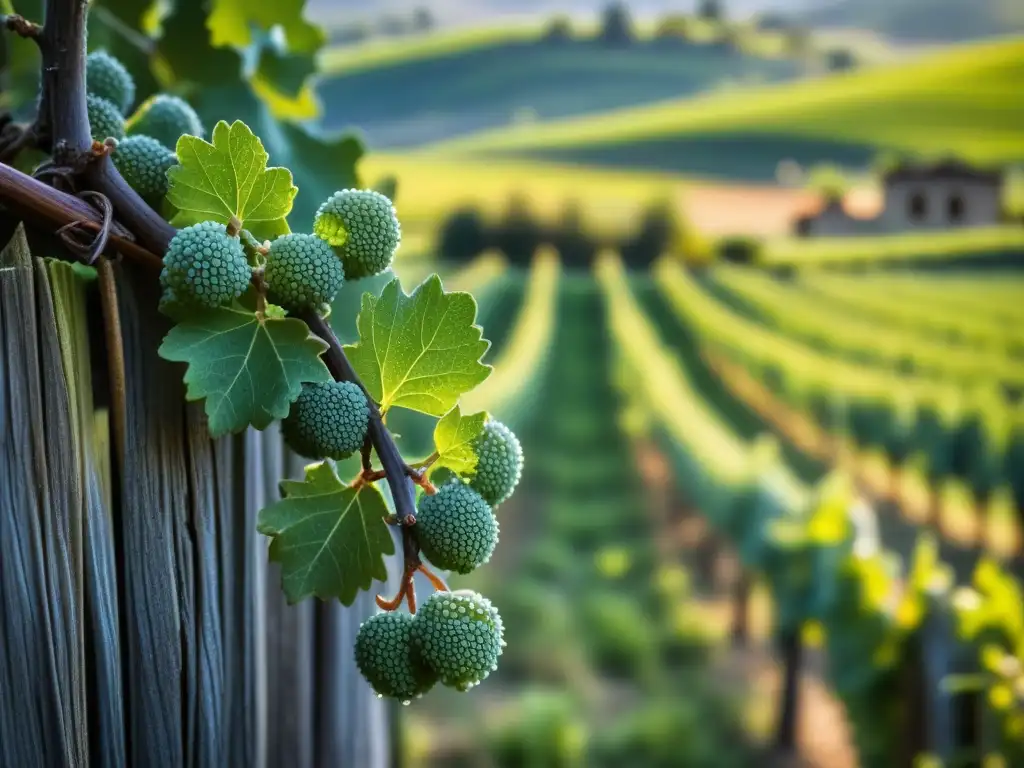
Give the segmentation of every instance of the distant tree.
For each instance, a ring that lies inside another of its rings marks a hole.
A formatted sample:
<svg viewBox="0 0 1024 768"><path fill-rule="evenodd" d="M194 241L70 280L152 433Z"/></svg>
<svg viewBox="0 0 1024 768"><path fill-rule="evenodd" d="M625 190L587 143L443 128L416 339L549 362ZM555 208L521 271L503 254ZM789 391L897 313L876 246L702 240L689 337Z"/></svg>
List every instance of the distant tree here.
<svg viewBox="0 0 1024 768"><path fill-rule="evenodd" d="M440 229L437 250L442 259L460 262L466 262L477 256L490 246L490 239L485 222L478 209L471 207L466 207L456 211L445 220Z"/></svg>
<svg viewBox="0 0 1024 768"><path fill-rule="evenodd" d="M853 52L846 48L836 48L829 50L826 54L826 66L829 71L844 71L852 69L857 66L857 61Z"/></svg>
<svg viewBox="0 0 1024 768"><path fill-rule="evenodd" d="M433 15L429 9L423 5L414 10L412 18L412 26L415 31L420 32L427 32L433 29L436 23Z"/></svg>
<svg viewBox="0 0 1024 768"><path fill-rule="evenodd" d="M720 240L717 247L718 258L724 261L737 264L752 264L758 261L761 250L761 244L759 240L746 236L732 236Z"/></svg>
<svg viewBox="0 0 1024 768"><path fill-rule="evenodd" d="M880 177L884 176L896 169L900 166L907 162L909 158L903 153L892 151L886 151L880 153L874 157L871 163L871 172Z"/></svg>
<svg viewBox="0 0 1024 768"><path fill-rule="evenodd" d="M792 25L791 21L781 13L773 11L767 11L756 17L755 25L758 29L764 31L781 31L788 30Z"/></svg>
<svg viewBox="0 0 1024 768"><path fill-rule="evenodd" d="M809 55L811 48L812 39L810 31L805 27L798 25L794 25L787 28L785 32L785 46L789 54L796 58L803 58Z"/></svg>
<svg viewBox="0 0 1024 768"><path fill-rule="evenodd" d="M827 201L832 202L842 200L849 188L850 184L846 175L840 167L832 164L820 164L811 168L807 177L807 184L808 188L818 193Z"/></svg>
<svg viewBox="0 0 1024 768"><path fill-rule="evenodd" d="M607 45L616 46L627 46L632 44L635 38L631 17L625 4L618 2L607 5L602 15L601 29L599 35L601 41Z"/></svg>
<svg viewBox="0 0 1024 768"><path fill-rule="evenodd" d="M548 24L543 34L541 39L548 42L561 43L568 42L573 39L573 32L571 20L565 15L559 15L552 18Z"/></svg>
<svg viewBox="0 0 1024 768"><path fill-rule="evenodd" d="M724 3L720 0L701 0L699 4L697 13L698 17L708 21L722 21L725 17Z"/></svg>
<svg viewBox="0 0 1024 768"><path fill-rule="evenodd" d="M412 31L412 22L400 16L394 15L385 15L378 20L377 28L381 35L394 37L401 36L408 34Z"/></svg>
<svg viewBox="0 0 1024 768"><path fill-rule="evenodd" d="M637 232L622 245L620 250L624 263L631 266L647 266L660 256L677 250L681 233L681 225L671 201L659 201L647 207L644 213Z"/></svg>
<svg viewBox="0 0 1024 768"><path fill-rule="evenodd" d="M659 42L666 43L672 43L685 42L689 40L691 32L691 25L689 20L686 16L679 14L670 14L665 16L659 21L654 34L654 39Z"/></svg>
<svg viewBox="0 0 1024 768"><path fill-rule="evenodd" d="M492 244L504 253L511 264L529 265L537 248L543 242L543 232L530 209L527 198L519 193L511 197L504 216L493 230Z"/></svg>
<svg viewBox="0 0 1024 768"><path fill-rule="evenodd" d="M548 239L558 251L563 262L567 266L590 267L598 247L595 240L586 232L582 213L578 202L571 201L566 204L560 219L552 229Z"/></svg>
<svg viewBox="0 0 1024 768"><path fill-rule="evenodd" d="M331 41L338 44L351 44L364 41L372 36L372 30L366 23L353 23L338 27L332 30L330 34Z"/></svg>

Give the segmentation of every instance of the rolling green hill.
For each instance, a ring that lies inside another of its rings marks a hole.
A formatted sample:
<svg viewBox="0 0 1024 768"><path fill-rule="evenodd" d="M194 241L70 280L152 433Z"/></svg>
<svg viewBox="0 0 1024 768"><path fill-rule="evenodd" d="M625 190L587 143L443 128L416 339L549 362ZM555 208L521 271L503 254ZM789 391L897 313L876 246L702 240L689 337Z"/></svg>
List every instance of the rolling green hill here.
<svg viewBox="0 0 1024 768"><path fill-rule="evenodd" d="M800 20L811 26L832 26L868 28L901 40L939 40L954 41L1024 31L1024 4L1016 0L871 0L836 0L822 7L815 7L800 15Z"/></svg>
<svg viewBox="0 0 1024 768"><path fill-rule="evenodd" d="M771 180L778 161L788 157L804 163L831 161L853 166L865 164L882 149L934 153L954 152L977 162L1024 161L1024 36L956 47L906 62L797 82L675 100L587 117L493 131L445 143L432 149L466 153L502 154L601 165L639 167L748 180Z"/></svg>
<svg viewBox="0 0 1024 768"><path fill-rule="evenodd" d="M665 44L645 37L625 47L607 47L589 37L557 42L542 41L540 28L512 27L498 30L479 29L430 36L403 44L398 41L339 49L325 56L328 74L318 88L324 106L323 125L330 130L353 126L363 130L376 148L413 147L510 124L534 123L688 96L728 86L751 85L790 79L800 74L799 64L778 57L741 52L713 44Z"/></svg>

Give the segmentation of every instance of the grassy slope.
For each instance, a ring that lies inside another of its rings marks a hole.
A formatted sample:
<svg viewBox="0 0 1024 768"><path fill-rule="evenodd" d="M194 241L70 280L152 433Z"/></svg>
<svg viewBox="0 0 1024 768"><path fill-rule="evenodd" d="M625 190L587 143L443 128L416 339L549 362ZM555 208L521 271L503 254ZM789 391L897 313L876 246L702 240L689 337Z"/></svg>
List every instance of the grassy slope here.
<svg viewBox="0 0 1024 768"><path fill-rule="evenodd" d="M557 44L542 42L535 26L492 29L475 29L401 41L374 43L336 50L325 57L328 73L319 85L325 127L331 130L354 126L364 130L370 143L377 148L413 147L514 123L523 118L529 121L558 119L687 96L716 89L790 79L798 74L798 64L770 55L734 55L710 46L670 47L642 40L626 48L608 48L588 38Z"/></svg>
<svg viewBox="0 0 1024 768"><path fill-rule="evenodd" d="M810 26L840 26L870 28L901 40L958 40L1024 31L1024 6L1016 0L900 0L842 0L820 7L813 7L800 16Z"/></svg>
<svg viewBox="0 0 1024 768"><path fill-rule="evenodd" d="M617 164L647 165L659 161L661 167L700 172L671 151L717 141L720 149L755 151L758 141L779 152L808 141L873 152L879 148L940 152L955 151L980 162L1024 159L1024 37L957 47L907 63L800 82L674 101L538 126L515 127L446 143L439 148L463 152L513 152Z"/></svg>

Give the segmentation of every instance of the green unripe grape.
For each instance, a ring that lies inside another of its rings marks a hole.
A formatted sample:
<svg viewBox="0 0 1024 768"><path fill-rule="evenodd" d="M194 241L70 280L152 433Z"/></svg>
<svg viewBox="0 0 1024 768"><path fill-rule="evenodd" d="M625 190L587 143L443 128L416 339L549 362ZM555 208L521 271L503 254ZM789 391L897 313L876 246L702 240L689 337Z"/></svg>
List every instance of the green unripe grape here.
<svg viewBox="0 0 1024 768"><path fill-rule="evenodd" d="M409 613L387 612L374 615L359 626L354 648L356 664L360 672L378 695L409 701L429 691L437 681L437 675L419 659L412 646L411 635L414 618Z"/></svg>
<svg viewBox="0 0 1024 768"><path fill-rule="evenodd" d="M369 404L361 388L354 383L333 381L324 383L308 383L303 385L300 395L292 405L289 414L282 422L282 434L289 447L303 457L313 459L344 459L361 448L365 439L369 420Z"/></svg>
<svg viewBox="0 0 1024 768"><path fill-rule="evenodd" d="M468 573L489 560L498 540L498 525L491 508L477 492L459 480L453 480L440 487L435 494L423 496L418 505L415 528L416 537L423 553L436 567L462 574Z"/></svg>
<svg viewBox="0 0 1024 768"><path fill-rule="evenodd" d="M239 238L228 235L224 224L207 221L181 229L171 241L164 257L164 267L161 274L161 282L172 298L209 307L218 307L240 296L248 287L251 277L251 271Z"/></svg>
<svg viewBox="0 0 1024 768"><path fill-rule="evenodd" d="M154 138L138 135L121 140L111 157L113 163L127 183L142 197L148 201L159 201L165 196L168 190L167 170L177 163L177 156Z"/></svg>
<svg viewBox="0 0 1024 768"><path fill-rule="evenodd" d="M115 104L103 98L89 94L87 94L87 112L90 128L90 133L93 140L101 142L110 137L120 140L125 137L125 127L124 120Z"/></svg>
<svg viewBox="0 0 1024 768"><path fill-rule="evenodd" d="M469 484L492 506L496 506L506 500L511 496L521 477L523 466L523 455L521 446L515 434L503 424L490 418L486 423L483 431L474 444L474 450L478 457L475 473Z"/></svg>
<svg viewBox="0 0 1024 768"><path fill-rule="evenodd" d="M314 235L293 233L278 238L271 243L267 256L265 276L269 286L269 297L272 302L290 311L314 310L332 302L344 280L344 271L340 261L326 242Z"/></svg>
<svg viewBox="0 0 1024 768"><path fill-rule="evenodd" d="M159 94L145 101L128 121L127 129L130 134L138 134L150 136L172 151L176 149L177 141L182 135L203 136L204 132L202 124L198 116L189 104L179 97L163 94Z"/></svg>
<svg viewBox="0 0 1024 768"><path fill-rule="evenodd" d="M86 61L86 83L87 93L111 101L122 115L126 114L135 99L135 85L134 80L120 61L106 52L99 50L88 54Z"/></svg>
<svg viewBox="0 0 1024 768"><path fill-rule="evenodd" d="M422 659L437 675L444 685L464 691L478 684L497 668L497 662L504 646L502 621L495 607L486 598L472 591L443 592L439 591L432 594L419 609L414 618L412 629L413 646Z"/></svg>
<svg viewBox="0 0 1024 768"><path fill-rule="evenodd" d="M347 189L335 193L321 205L316 215L313 228L314 233L334 248L342 262L346 279L353 280L378 274L389 268L401 238L400 224L390 199L376 191Z"/></svg>

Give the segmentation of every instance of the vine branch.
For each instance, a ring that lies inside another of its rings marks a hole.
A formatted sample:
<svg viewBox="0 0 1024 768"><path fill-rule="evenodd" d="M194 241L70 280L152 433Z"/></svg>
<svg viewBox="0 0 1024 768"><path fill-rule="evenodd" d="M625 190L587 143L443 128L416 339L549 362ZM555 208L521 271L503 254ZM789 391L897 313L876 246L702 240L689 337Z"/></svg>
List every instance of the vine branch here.
<svg viewBox="0 0 1024 768"><path fill-rule="evenodd" d="M366 394L370 409L368 436L379 459L394 502L396 518L401 526L409 526L415 523L415 492L412 479L407 476L406 466L390 433L384 425L380 411L372 397ZM339 341L325 319L314 312L306 312L299 316L307 325L313 333L328 344L328 349L324 354L324 359L335 380L353 382L365 392L365 388L344 352Z"/></svg>
<svg viewBox="0 0 1024 768"><path fill-rule="evenodd" d="M97 246L87 255L92 256L105 246L127 257L158 267L176 231L127 184L110 160L109 152L95 152L86 109L85 52L87 3L83 0L47 0L43 27L4 16L4 22L20 34L25 31L37 40L43 56L43 82L36 122L25 130L32 131L37 146L50 149L54 167L63 170L86 191L96 193L104 199L103 214L79 199L5 165L0 163L0 203L23 219L47 227L95 231ZM375 402L367 395L370 408L368 439L381 462L380 479L387 479L395 507L395 518L402 530L404 569L398 602L407 598L411 610L415 611L414 573L420 569L436 584L443 582L423 567L417 541L411 526L415 523L415 482L429 489L429 481L405 464ZM329 346L323 357L335 380L352 382L366 391L328 323L313 311L298 316Z"/></svg>
<svg viewBox="0 0 1024 768"><path fill-rule="evenodd" d="M81 228L92 230L99 234L103 228L104 216L99 211L82 199L56 189L12 167L0 163L0 201L6 209L24 220L41 227L54 229L76 224ZM154 253L133 241L131 233L119 223L115 221L109 225L107 246L125 257L155 269L162 268L162 259Z"/></svg>

